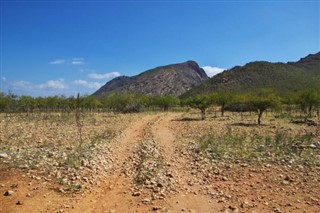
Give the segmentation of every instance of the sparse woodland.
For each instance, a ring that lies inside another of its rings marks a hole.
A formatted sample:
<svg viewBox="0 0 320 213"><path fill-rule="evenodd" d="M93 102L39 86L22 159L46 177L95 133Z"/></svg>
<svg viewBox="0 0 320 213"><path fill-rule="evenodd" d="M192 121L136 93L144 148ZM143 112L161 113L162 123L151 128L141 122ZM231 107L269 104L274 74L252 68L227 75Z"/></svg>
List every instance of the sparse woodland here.
<svg viewBox="0 0 320 213"><path fill-rule="evenodd" d="M315 122L319 121L320 93L315 89L307 89L300 92L290 93L280 96L271 89L261 89L254 92L242 93L235 93L224 90L195 96L186 98L179 98L167 95L165 96L150 96L137 94L115 95L111 95L104 98L98 98L91 96L69 97L61 96L45 97L17 96L10 93L8 94L0 93L0 111L3 113L21 113L44 112L71 112L79 108L86 112L115 112L128 113L150 111L186 110L188 107L200 110L201 118L203 121L206 116L206 111L211 108L219 109L222 118L225 111L236 112L240 113L249 112L257 114L257 122L260 126L262 122L262 115L267 111L272 111L280 113L286 113L290 116L293 112L297 114L307 122L309 118Z"/></svg>

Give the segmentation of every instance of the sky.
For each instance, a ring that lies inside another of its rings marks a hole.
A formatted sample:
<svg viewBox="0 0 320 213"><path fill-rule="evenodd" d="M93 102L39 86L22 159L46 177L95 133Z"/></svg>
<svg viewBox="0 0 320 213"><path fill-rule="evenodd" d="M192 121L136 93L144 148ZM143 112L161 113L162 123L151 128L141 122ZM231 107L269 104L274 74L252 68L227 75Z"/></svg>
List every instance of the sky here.
<svg viewBox="0 0 320 213"><path fill-rule="evenodd" d="M194 60L211 76L223 70L255 61L285 62L298 60L303 57L320 51L320 1L174 1L74 1L68 0L46 1L0 0L1 31L0 46L0 90L5 93L12 92L17 95L44 96L60 95L75 96L78 92L82 95L90 95L107 82L120 75L132 76L144 71L158 66Z"/></svg>

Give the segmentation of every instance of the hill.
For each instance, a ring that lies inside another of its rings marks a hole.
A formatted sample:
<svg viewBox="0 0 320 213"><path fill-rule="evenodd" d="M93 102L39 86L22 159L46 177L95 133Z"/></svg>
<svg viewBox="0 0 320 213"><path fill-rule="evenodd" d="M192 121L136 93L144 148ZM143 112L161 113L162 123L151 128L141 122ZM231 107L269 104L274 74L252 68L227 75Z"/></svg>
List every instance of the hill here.
<svg viewBox="0 0 320 213"><path fill-rule="evenodd" d="M204 71L196 62L192 61L188 61L183 63L167 65L158 67L145 71L138 75L132 77L122 76L116 78L108 82L93 94L93 96L102 97L106 95L115 94L124 94L137 93L154 96L159 95L169 95L178 96L184 93L189 90L193 87L209 79L209 78Z"/></svg>
<svg viewBox="0 0 320 213"><path fill-rule="evenodd" d="M243 66L237 66L229 70L227 70L214 76L205 82L195 87L181 96L183 97L188 97L203 93L209 93L220 89L224 90L242 92L250 91L261 88L272 88L282 94L302 90L308 88L320 87L320 52L308 55L296 62L280 63L274 63L262 61L251 62Z"/></svg>

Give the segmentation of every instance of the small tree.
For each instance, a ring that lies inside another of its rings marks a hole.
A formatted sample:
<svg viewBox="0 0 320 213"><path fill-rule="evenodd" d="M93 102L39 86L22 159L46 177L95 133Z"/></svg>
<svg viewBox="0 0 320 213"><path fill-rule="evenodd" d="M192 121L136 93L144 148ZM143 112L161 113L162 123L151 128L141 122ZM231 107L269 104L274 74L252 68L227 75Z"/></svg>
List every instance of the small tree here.
<svg viewBox="0 0 320 213"><path fill-rule="evenodd" d="M301 110L305 111L306 116L311 117L312 117L312 113L313 109L315 109L320 106L320 92L315 90L309 89L307 90L305 90L297 95L296 102L296 104L299 104L301 108Z"/></svg>
<svg viewBox="0 0 320 213"><path fill-rule="evenodd" d="M35 104L34 98L30 96L20 96L19 100L18 102L19 106L23 112L27 112L28 113L33 111Z"/></svg>
<svg viewBox="0 0 320 213"><path fill-rule="evenodd" d="M97 108L101 107L101 104L99 100L93 96L86 96L83 98L82 107L83 107L88 110L91 111Z"/></svg>
<svg viewBox="0 0 320 213"><path fill-rule="evenodd" d="M102 101L103 106L111 110L119 112L126 113L140 112L141 110L146 104L144 101L149 101L143 97L146 97L139 94L130 94L118 95L114 94L104 98Z"/></svg>
<svg viewBox="0 0 320 213"><path fill-rule="evenodd" d="M245 112L256 111L248 104L248 100L249 95L245 94L235 94L237 95L233 95L232 100L228 105L226 108L226 110L234 112L236 112L240 113L241 119L242 121L243 119L243 112Z"/></svg>
<svg viewBox="0 0 320 213"><path fill-rule="evenodd" d="M35 107L40 111L44 111L45 108L47 104L46 103L46 98L40 97L36 97L34 101L35 101Z"/></svg>
<svg viewBox="0 0 320 213"><path fill-rule="evenodd" d="M13 109L15 107L13 107L15 103L15 101L11 95L5 95L4 93L0 92L0 111L3 112L7 112Z"/></svg>
<svg viewBox="0 0 320 213"><path fill-rule="evenodd" d="M291 114L293 108L296 103L297 98L297 94L295 93L290 93L286 95L281 98L281 101L284 106L285 106L286 112Z"/></svg>
<svg viewBox="0 0 320 213"><path fill-rule="evenodd" d="M179 102L179 98L178 100L177 98L167 95L163 96L157 96L153 97L153 101L152 101L154 106L160 107L163 111L168 111L170 107L176 106Z"/></svg>
<svg viewBox="0 0 320 213"><path fill-rule="evenodd" d="M50 96L46 98L47 111L48 110L53 111L58 110L58 96Z"/></svg>
<svg viewBox="0 0 320 213"><path fill-rule="evenodd" d="M258 125L261 125L261 118L263 114L267 109L276 108L280 106L280 98L271 90L265 89L261 89L261 90L254 94L250 95L247 96L247 100L246 101L249 107L257 111L258 117Z"/></svg>
<svg viewBox="0 0 320 213"><path fill-rule="evenodd" d="M206 110L210 107L212 103L210 97L207 95L199 95L192 98L190 98L186 100L186 104L192 108L199 109L201 113L201 119L204 120L205 120L206 116Z"/></svg>
<svg viewBox="0 0 320 213"><path fill-rule="evenodd" d="M225 90L221 90L219 91L214 93L210 96L212 100L213 103L219 105L221 109L221 117L225 116L224 115L225 109L228 104L232 103L233 99L234 99L234 95L230 92L224 91Z"/></svg>

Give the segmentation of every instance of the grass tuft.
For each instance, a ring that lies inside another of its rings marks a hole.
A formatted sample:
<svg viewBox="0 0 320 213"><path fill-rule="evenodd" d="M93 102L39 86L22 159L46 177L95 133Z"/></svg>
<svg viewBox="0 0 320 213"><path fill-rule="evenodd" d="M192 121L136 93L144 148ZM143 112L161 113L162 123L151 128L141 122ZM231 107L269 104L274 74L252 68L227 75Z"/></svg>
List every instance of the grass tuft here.
<svg viewBox="0 0 320 213"><path fill-rule="evenodd" d="M228 129L226 132L220 135L215 135L211 134L200 139L198 146L201 151L205 151L211 158L218 160L242 161L249 162L288 162L290 163L295 162L297 163L311 166L319 164L318 156L320 149L312 147L312 137L308 134L303 134L292 137L285 132L278 130L273 136L249 135L244 133L240 134L234 133Z"/></svg>

